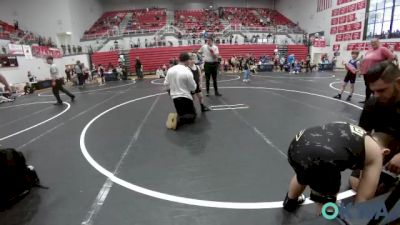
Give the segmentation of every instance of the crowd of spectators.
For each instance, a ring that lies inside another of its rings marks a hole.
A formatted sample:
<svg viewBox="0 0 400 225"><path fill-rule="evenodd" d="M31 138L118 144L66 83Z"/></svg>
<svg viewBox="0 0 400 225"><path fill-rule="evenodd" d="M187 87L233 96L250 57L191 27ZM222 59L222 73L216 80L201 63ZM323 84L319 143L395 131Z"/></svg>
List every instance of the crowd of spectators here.
<svg viewBox="0 0 400 225"><path fill-rule="evenodd" d="M132 15L129 19L126 26L125 30L129 32L129 31L142 30L146 30L159 29L166 25L166 10L164 9L152 8L147 8L145 9L140 9L129 11L128 12L132 13Z"/></svg>

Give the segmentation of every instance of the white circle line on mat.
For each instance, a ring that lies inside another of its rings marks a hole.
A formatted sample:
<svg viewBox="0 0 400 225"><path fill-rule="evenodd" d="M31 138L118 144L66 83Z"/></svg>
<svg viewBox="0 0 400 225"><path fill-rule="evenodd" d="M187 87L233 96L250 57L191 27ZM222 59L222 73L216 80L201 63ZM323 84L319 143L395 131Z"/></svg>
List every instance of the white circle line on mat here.
<svg viewBox="0 0 400 225"><path fill-rule="evenodd" d="M329 84L330 88L338 91L342 91L340 89L333 86L335 84L343 83L343 81L335 81L337 82L332 82ZM358 93L354 93L352 94L357 96L364 97L365 97L365 95L357 94ZM365 83L362 81L356 81L356 83ZM349 93L351 92L345 91L343 92L348 93Z"/></svg>
<svg viewBox="0 0 400 225"><path fill-rule="evenodd" d="M71 106L69 103L65 102L63 104L67 105L67 108L63 110L63 111L52 117L34 125L19 131L4 137L0 138L0 141L2 141L15 136L35 128L54 119L55 119L63 114L69 110ZM49 103L53 104L55 102L37 102L33 103L30 103L17 105L8 107L8 108L16 107L20 106L36 104L49 104ZM0 109L7 108L7 107L1 107Z"/></svg>
<svg viewBox="0 0 400 225"><path fill-rule="evenodd" d="M79 94L90 93L106 90L113 89L121 87L123 87L135 84L135 82L130 83L116 86L109 87L97 89L85 91L79 92L70 92L73 94ZM51 94L38 94L39 97L50 97L54 95ZM62 93L61 93L60 95L66 95Z"/></svg>
<svg viewBox="0 0 400 225"><path fill-rule="evenodd" d="M80 136L80 146L82 154L92 167L115 183L126 188L139 193L159 199L177 203L197 206L214 208L237 209L266 209L283 208L283 201L267 202L230 202L212 201L189 198L159 192L142 187L129 182L118 177L114 174L103 167L96 161L92 157L89 153L85 141L86 133L92 124L101 117L111 111L127 104L154 97L166 94L167 93L159 93L131 100L117 105L102 112L92 119L83 129ZM221 87L221 89L257 89L264 90L281 91L305 94L320 97L334 101L340 102L354 107L361 110L362 108L349 102L345 102L326 96L314 93L307 92L288 89L260 87ZM355 191L349 190L338 194L338 201L355 195ZM304 204L309 204L313 203L311 200L307 199Z"/></svg>
<svg viewBox="0 0 400 225"><path fill-rule="evenodd" d="M216 81L219 83L227 82L231 81L240 80L240 76L238 75L223 75L226 76L232 76L236 77L231 79L222 80ZM157 85L163 85L163 83L159 83L158 81L163 80L161 81L165 80L163 78L159 78L159 79L152 80L151 83ZM203 83L205 83L204 81Z"/></svg>

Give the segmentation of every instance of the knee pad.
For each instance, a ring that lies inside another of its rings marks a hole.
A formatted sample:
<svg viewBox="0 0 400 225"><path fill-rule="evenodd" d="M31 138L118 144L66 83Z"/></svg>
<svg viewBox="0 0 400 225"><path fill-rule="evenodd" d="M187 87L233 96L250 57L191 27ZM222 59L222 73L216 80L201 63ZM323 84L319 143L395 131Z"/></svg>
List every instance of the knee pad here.
<svg viewBox="0 0 400 225"><path fill-rule="evenodd" d="M318 203L324 204L330 202L331 202L335 203L337 199L336 196L332 195L328 195L322 194L313 190L311 190L310 197L311 200Z"/></svg>

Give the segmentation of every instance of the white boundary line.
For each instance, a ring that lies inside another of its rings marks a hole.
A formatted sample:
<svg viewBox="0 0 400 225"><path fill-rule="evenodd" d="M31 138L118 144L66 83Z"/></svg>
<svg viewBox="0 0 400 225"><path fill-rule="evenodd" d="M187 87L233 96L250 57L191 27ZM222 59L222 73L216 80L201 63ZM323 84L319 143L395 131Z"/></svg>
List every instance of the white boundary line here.
<svg viewBox="0 0 400 225"><path fill-rule="evenodd" d="M209 106L209 108L213 108L228 107L234 107L241 106L245 106L245 104L237 104L233 105L213 105Z"/></svg>
<svg viewBox="0 0 400 225"><path fill-rule="evenodd" d="M78 94L89 93L101 91L106 90L113 89L126 86L132 85L136 83L137 82L133 82L131 83L125 84L111 87L103 88L92 90L77 92L70 92L73 94ZM39 97L50 97L54 95L51 94L38 94ZM61 93L60 95L66 95L62 93Z"/></svg>
<svg viewBox="0 0 400 225"><path fill-rule="evenodd" d="M0 141L2 141L12 137L30 130L37 127L54 119L60 116L69 110L71 106L69 103L65 102L62 102L67 105L67 108L58 114L48 119L37 124L27 128L19 131L7 136L0 138ZM18 105L14 106L14 107L26 105L38 104L42 104L55 103L53 102L36 102L34 103L30 103Z"/></svg>
<svg viewBox="0 0 400 225"><path fill-rule="evenodd" d="M337 82L333 82L329 84L330 88L338 91L342 91L340 89L333 86L335 84L341 84L344 82L342 81L335 81ZM352 94L357 96L364 97L366 96L364 95L362 95L355 93ZM361 81L360 81L356 81L356 83L365 83ZM349 94L351 92L345 91L344 92Z"/></svg>
<svg viewBox="0 0 400 225"><path fill-rule="evenodd" d="M243 109L247 109L250 107L246 106L242 106L244 107L227 107L223 108L225 107L217 108L211 108L212 111L217 111L230 110Z"/></svg>
<svg viewBox="0 0 400 225"><path fill-rule="evenodd" d="M223 80L219 80L216 82L220 83L227 82L231 81L240 80L241 76L240 78L240 75L221 75L224 76L228 76L237 77L235 78ZM164 78L160 78L158 79L153 80L152 79L151 84L159 85L163 85L163 83L159 83L156 81L162 80L163 82ZM204 81L203 83L205 83Z"/></svg>
<svg viewBox="0 0 400 225"><path fill-rule="evenodd" d="M249 76L252 77L252 76L259 77L269 78L284 79L323 79L334 78L337 76L333 75L332 75L328 77L300 77L302 76L297 77L281 76L283 77L278 76L262 75L256 75L252 74L252 75Z"/></svg>
<svg viewBox="0 0 400 225"><path fill-rule="evenodd" d="M177 203L206 207L216 208L237 209L261 209L282 208L283 204L283 201L269 202L225 202L201 200L171 195L147 189L126 181L116 176L96 162L89 153L86 147L85 140L86 134L91 125L102 116L111 111L122 106L145 99L166 94L166 93L155 94L146 96L128 101L115 106L101 113L92 119L84 128L80 136L80 145L81 151L86 160L99 172L107 177L112 181L126 188L139 193L156 198ZM362 109L361 107L348 102L344 102L330 97L314 93L307 92L288 89L260 87L220 87L223 89L255 89L264 90L281 91L311 95L343 103L354 107L358 109ZM338 194L338 200L350 197L355 195L355 191L349 190ZM308 198L304 204L309 204L314 203L310 200Z"/></svg>

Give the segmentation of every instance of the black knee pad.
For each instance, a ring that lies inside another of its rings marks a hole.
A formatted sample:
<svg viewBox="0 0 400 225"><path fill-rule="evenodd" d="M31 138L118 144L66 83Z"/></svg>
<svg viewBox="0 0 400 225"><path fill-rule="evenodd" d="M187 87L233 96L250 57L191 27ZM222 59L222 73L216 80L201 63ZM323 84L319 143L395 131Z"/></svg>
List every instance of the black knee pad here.
<svg viewBox="0 0 400 225"><path fill-rule="evenodd" d="M336 196L332 195L330 195L322 194L313 190L311 190L310 197L311 200L318 203L324 204L330 202L331 202L335 203L337 199Z"/></svg>

